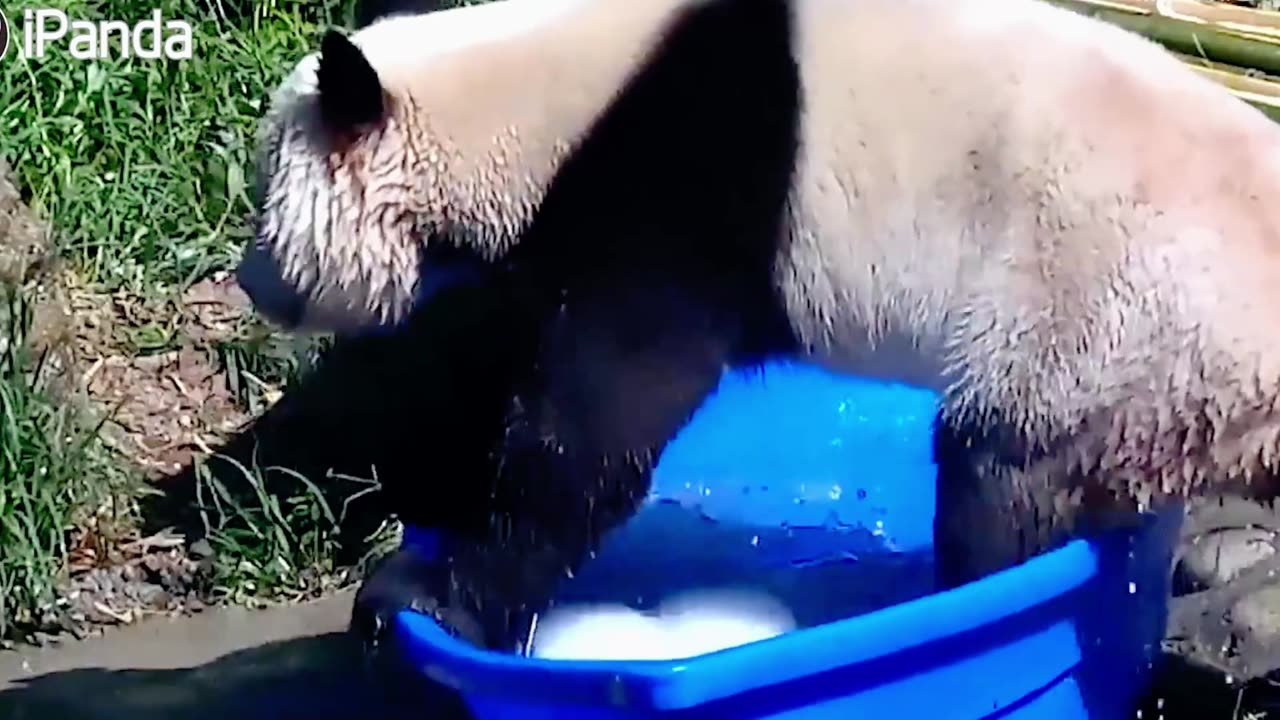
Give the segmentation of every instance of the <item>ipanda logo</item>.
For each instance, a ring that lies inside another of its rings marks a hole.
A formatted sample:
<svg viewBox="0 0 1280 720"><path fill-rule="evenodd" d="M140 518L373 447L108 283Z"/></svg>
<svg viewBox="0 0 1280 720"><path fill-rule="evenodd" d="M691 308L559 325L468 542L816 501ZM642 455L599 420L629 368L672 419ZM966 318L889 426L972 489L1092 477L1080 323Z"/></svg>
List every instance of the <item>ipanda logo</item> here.
<svg viewBox="0 0 1280 720"><path fill-rule="evenodd" d="M133 24L119 20L94 21L70 18L65 11L53 8L29 9L23 11L21 54L28 59L43 58L51 46L65 41L65 49L73 58L83 60L106 59L113 57L181 60L190 59L193 53L193 32L190 24L182 20L165 20L158 9L153 10L150 17ZM0 12L0 47L6 47L13 29Z"/></svg>

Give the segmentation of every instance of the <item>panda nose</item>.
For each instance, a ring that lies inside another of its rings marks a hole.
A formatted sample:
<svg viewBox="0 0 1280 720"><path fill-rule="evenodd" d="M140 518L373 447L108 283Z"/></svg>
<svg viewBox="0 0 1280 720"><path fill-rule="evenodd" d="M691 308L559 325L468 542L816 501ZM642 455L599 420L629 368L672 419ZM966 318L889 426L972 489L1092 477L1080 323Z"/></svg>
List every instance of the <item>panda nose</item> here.
<svg viewBox="0 0 1280 720"><path fill-rule="evenodd" d="M277 263L270 253L254 248L249 248L236 269L236 281L260 314L269 321L287 330L297 327L301 322L306 309L306 299L294 286L284 280Z"/></svg>

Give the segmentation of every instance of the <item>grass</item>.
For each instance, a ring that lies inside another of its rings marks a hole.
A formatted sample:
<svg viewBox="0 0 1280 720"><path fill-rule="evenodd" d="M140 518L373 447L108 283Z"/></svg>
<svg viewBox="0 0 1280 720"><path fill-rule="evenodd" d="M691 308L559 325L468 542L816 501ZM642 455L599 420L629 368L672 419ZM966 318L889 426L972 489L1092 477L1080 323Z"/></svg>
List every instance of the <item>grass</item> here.
<svg viewBox="0 0 1280 720"><path fill-rule="evenodd" d="M138 20L159 9L164 19L185 19L194 26L194 58L183 63L114 57L86 63L56 49L31 60L18 53L19 33L0 65L0 155L13 168L22 198L53 225L57 252L84 286L103 296L125 294L139 306L169 307L183 289L214 271L231 267L250 234L254 132L270 91L331 23L351 27L355 0L276 0L255 4L215 0L50 0L38 6L63 8L72 18ZM82 412L47 392L48 373L15 341L0 356L0 640L47 625L72 542L100 522L102 508L131 508L139 488L138 471L96 437L103 415ZM310 593L342 579L346 570L333 564L344 508L311 480L283 468L239 467L240 473L216 478L198 462L196 472L209 539L217 551L216 581L224 596L239 600ZM296 341L248 330L209 349L227 377L229 395L250 413L259 413L308 368L317 348L299 353ZM155 313L132 318L124 332L128 354L143 355L174 348L182 331L169 316ZM334 477L319 479L340 498L371 492L369 481ZM20 25L25 4L4 6L9 21ZM14 305L23 305L22 288L7 289ZM21 338L25 328L14 325L6 337Z"/></svg>
<svg viewBox="0 0 1280 720"><path fill-rule="evenodd" d="M275 401L282 388L286 390L303 377L320 359L330 343L326 337L311 341L300 341L249 327L235 337L215 344L214 351L227 376L228 389L234 399L252 414L257 415Z"/></svg>
<svg viewBox="0 0 1280 720"><path fill-rule="evenodd" d="M30 324L30 309L19 292L5 292L8 341L0 352L0 550L0 640L23 630L49 625L58 599L57 586L72 537L79 533L100 534L103 525L126 519L112 501L126 491L127 474L114 470L94 431L73 406L55 402L49 389L46 357L32 357L22 341Z"/></svg>
<svg viewBox="0 0 1280 720"><path fill-rule="evenodd" d="M347 1L245 3L244 14L215 0L52 0L39 5L64 9L74 18L137 20L158 8L165 19L183 18L194 24L194 59L184 62L113 58L85 63L53 50L40 59L24 59L14 44L0 65L0 155L13 167L22 197L53 225L58 252L85 286L99 293L123 293L160 306L196 280L232 265L249 233L254 130L270 90L302 55L313 49L321 31L332 22L348 25L354 7ZM103 446L96 434L101 417L83 413L47 392L47 371L16 342L8 342L0 362L0 639L47 624L46 610L55 604L72 542L109 507L129 508L137 490L137 472ZM201 490L213 506L205 516L218 552L218 580L224 595L236 598L294 594L329 582L340 571L331 562L343 508L332 508L308 478L297 478L298 493L284 498L264 493L264 473L289 471L248 467L238 488L201 473ZM272 400L271 388L287 384L307 367L280 337L247 334L213 349L229 377L231 395L255 414ZM133 352L144 354L173 346L175 328L162 316L127 327ZM325 482L349 482L352 494L369 491L367 483L325 478ZM20 24L24 5L4 7L10 21ZM20 311L5 338L22 337ZM21 289L9 289L13 305L23 306Z"/></svg>
<svg viewBox="0 0 1280 720"><path fill-rule="evenodd" d="M220 593L240 603L265 597L295 599L310 596L340 584L350 577L350 568L337 567L334 560L339 555L341 530L349 503L377 489L376 481L344 476L328 478L351 486L341 508L333 508L324 489L303 475L284 467L245 466L223 455L223 459L238 468L238 488L210 472L203 462L197 466L198 495L200 503L213 509L204 513L208 536L216 554ZM301 492L282 495L269 491L268 474L279 473L294 481ZM248 487L252 493L239 492Z"/></svg>
<svg viewBox="0 0 1280 720"><path fill-rule="evenodd" d="M330 1L303 6L280 2L256 6L251 16L235 21L192 0L166 0L158 5L164 18L193 18L195 58L185 63L116 58L88 63L51 50L41 59L24 60L15 52L4 60L0 78L0 153L10 161L33 205L55 220L63 253L97 286L143 293L164 292L231 262L248 235L250 165L254 128L270 90L297 59L314 47L322 17L341 15L341 8ZM55 0L52 4L82 18L144 18L154 5L136 0L105 0L90 3ZM11 17L21 17L21 7L9 8Z"/></svg>

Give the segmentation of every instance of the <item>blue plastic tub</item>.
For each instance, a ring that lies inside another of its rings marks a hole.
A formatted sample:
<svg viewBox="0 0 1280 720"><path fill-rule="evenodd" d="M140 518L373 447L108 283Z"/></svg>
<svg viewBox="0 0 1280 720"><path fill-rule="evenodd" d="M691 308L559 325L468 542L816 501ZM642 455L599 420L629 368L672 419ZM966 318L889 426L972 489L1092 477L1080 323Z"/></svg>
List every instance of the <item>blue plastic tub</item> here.
<svg viewBox="0 0 1280 720"><path fill-rule="evenodd" d="M1142 529L1071 544L980 582L786 633L781 636L688 659L668 661L580 661L546 660L478 650L445 634L427 615L402 612L398 629L406 661L427 677L459 690L479 719L762 718L797 720L876 718L1085 720L1132 718L1133 704L1145 688L1163 634L1171 548L1181 520L1181 507L1149 517ZM654 475L655 497L691 503L730 528L766 531L784 527L862 528L847 534L849 558L878 551L911 556L930 552L935 481L930 435L937 397L922 390L833 375L801 365L770 365L763 374L731 373L663 456ZM602 578L644 578L663 569L652 565L697 544L632 538L619 530L618 543L636 543L620 554L636 562ZM753 549L740 555L775 563L779 557ZM794 560L806 549L789 545L778 552Z"/></svg>

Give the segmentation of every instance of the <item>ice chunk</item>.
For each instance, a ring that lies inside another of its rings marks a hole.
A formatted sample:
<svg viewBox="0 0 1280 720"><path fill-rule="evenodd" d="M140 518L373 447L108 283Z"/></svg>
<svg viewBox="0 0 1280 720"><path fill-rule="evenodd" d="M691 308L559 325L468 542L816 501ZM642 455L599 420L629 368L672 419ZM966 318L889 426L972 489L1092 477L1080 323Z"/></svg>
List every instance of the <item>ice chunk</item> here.
<svg viewBox="0 0 1280 720"><path fill-rule="evenodd" d="M647 613L621 605L581 605L556 608L539 621L532 642L531 655L547 659L609 660L658 660L687 658L778 636L795 628L795 619L782 604L767 594L735 590L699 590L676 596L663 603L656 613Z"/></svg>
<svg viewBox="0 0 1280 720"><path fill-rule="evenodd" d="M659 618L621 605L579 605L553 609L539 620L532 641L531 656L548 659L619 660L669 659L670 650Z"/></svg>

